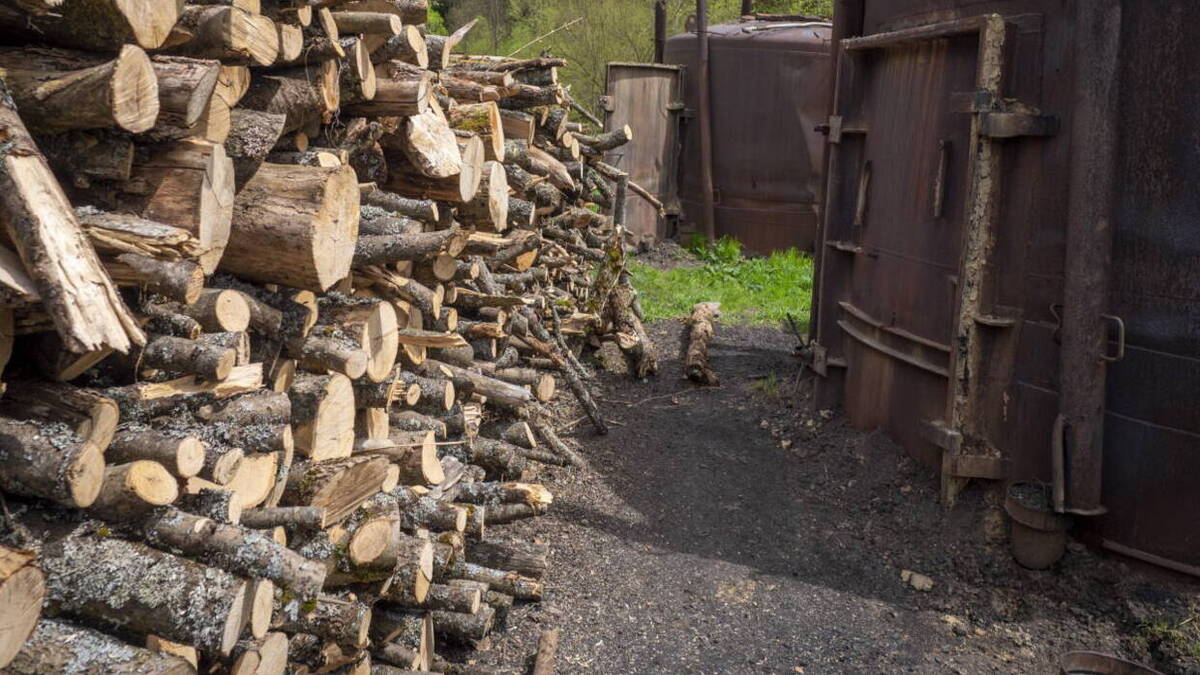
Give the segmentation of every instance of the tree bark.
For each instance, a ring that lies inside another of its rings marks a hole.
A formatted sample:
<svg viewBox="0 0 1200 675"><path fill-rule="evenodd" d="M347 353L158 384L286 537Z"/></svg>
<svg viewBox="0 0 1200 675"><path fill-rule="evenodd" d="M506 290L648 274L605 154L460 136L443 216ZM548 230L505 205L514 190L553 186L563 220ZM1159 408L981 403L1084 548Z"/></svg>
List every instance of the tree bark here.
<svg viewBox="0 0 1200 675"><path fill-rule="evenodd" d="M106 519L121 520L138 516L147 513L156 507L173 503L180 496L176 479L159 463L146 460L138 460L127 464L111 465L106 468L100 493L91 508Z"/></svg>
<svg viewBox="0 0 1200 675"><path fill-rule="evenodd" d="M137 544L110 537L72 535L44 546L42 559L48 582L47 606L50 613L86 617L111 627L141 634L156 634L171 640L195 646L204 653L215 656L227 656L237 642L247 584L224 572Z"/></svg>
<svg viewBox="0 0 1200 675"><path fill-rule="evenodd" d="M93 672L122 672L146 675L188 675L196 671L186 660L170 654L152 651L127 644L105 633L71 624L57 619L42 619L5 671L14 675L40 675L44 673Z"/></svg>
<svg viewBox="0 0 1200 675"><path fill-rule="evenodd" d="M713 320L719 315L717 303L698 303L694 306L689 322L689 339L685 350L684 367L685 376L692 381L709 386L717 386L719 379L709 364L708 347L714 333Z"/></svg>
<svg viewBox="0 0 1200 675"><path fill-rule="evenodd" d="M0 461L7 469L0 473L0 489L15 494L43 498L76 508L85 508L95 503L104 480L103 451L95 445L79 438L73 432L57 430L33 423L0 418Z"/></svg>

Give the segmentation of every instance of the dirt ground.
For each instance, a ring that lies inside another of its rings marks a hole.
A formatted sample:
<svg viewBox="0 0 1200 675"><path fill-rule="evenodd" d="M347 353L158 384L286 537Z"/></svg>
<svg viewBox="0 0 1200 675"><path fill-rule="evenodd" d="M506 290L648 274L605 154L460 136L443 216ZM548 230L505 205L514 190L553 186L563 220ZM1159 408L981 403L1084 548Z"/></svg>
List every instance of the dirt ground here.
<svg viewBox="0 0 1200 675"><path fill-rule="evenodd" d="M672 320L650 326L662 354L660 375L642 384L612 375L601 376L600 400L613 429L608 437L595 436L585 420L574 427L574 437L591 461L590 471L546 470L540 477L556 494L552 513L538 520L508 527L498 536L535 537L553 546L545 601L514 608L510 630L493 639L477 661L525 670L541 629L561 628L559 673L1053 673L1060 653L1077 649L1112 652L1153 664L1168 673L1200 674L1200 642L1185 640L1188 616L1200 623L1200 587L1121 560L1102 558L1075 543L1054 571L1024 571L1008 555L1006 523L993 490L974 486L951 512L937 504L938 481L880 434L853 430L833 411L812 411L805 401L792 337L771 328L719 326L711 355L723 385L702 390L681 379L677 354L681 323ZM905 569L928 577L933 588L923 592L900 578Z"/></svg>

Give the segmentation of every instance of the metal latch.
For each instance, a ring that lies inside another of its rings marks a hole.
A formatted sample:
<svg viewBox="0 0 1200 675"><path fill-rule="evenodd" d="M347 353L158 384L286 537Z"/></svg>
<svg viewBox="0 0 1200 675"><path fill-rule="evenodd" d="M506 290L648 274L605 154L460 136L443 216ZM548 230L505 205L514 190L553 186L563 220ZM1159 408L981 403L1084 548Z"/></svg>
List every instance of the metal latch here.
<svg viewBox="0 0 1200 675"><path fill-rule="evenodd" d="M599 104L602 109L607 112L614 112L615 108L612 96L604 95L599 96Z"/></svg>

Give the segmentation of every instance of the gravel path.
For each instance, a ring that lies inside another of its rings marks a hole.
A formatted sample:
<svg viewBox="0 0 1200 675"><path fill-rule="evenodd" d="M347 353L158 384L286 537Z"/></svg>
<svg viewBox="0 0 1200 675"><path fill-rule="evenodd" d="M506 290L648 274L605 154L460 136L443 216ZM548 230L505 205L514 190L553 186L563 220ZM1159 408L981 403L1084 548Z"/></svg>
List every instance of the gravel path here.
<svg viewBox="0 0 1200 675"><path fill-rule="evenodd" d="M554 547L545 602L514 609L511 630L496 639L479 662L523 667L542 628L562 628L561 673L812 673L874 672L1051 673L1058 654L1075 648L1109 651L1158 662L1167 672L1190 672L1138 632L1140 624L1160 616L1184 616L1200 607L1195 587L1096 557L1075 544L1055 572L1031 572L1015 566L1007 552L1005 524L993 490L972 488L952 512L938 507L936 477L910 461L881 435L851 430L831 414L813 416L792 388L798 366L791 353L794 340L772 329L719 327L712 354L723 386L701 390L678 378L679 362L666 348L678 344L679 323L663 321L651 328L664 353L661 375L644 384L607 376L599 394L613 429L609 437L595 437L583 422L574 429L593 466L591 471L546 470L540 478L556 493L554 510L538 522L514 525L500 536L536 536ZM927 576L934 586L925 592L900 579L905 569Z"/></svg>

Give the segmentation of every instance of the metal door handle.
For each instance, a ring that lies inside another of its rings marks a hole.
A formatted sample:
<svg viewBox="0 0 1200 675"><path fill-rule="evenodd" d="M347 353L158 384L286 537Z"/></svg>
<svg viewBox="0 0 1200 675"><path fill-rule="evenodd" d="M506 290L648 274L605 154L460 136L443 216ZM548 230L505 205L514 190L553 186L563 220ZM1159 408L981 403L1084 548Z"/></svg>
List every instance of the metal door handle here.
<svg viewBox="0 0 1200 675"><path fill-rule="evenodd" d="M1124 322L1120 317L1113 315L1101 315L1106 319L1117 325L1117 343L1118 347L1116 355L1111 355L1105 354L1101 356L1102 360L1109 363L1114 363L1120 361L1124 358L1126 350L1126 327Z"/></svg>
<svg viewBox="0 0 1200 675"><path fill-rule="evenodd" d="M939 219L943 216L945 200L949 153L951 141L947 139L940 139L938 143L939 158L938 167L933 189L933 215L934 219Z"/></svg>

